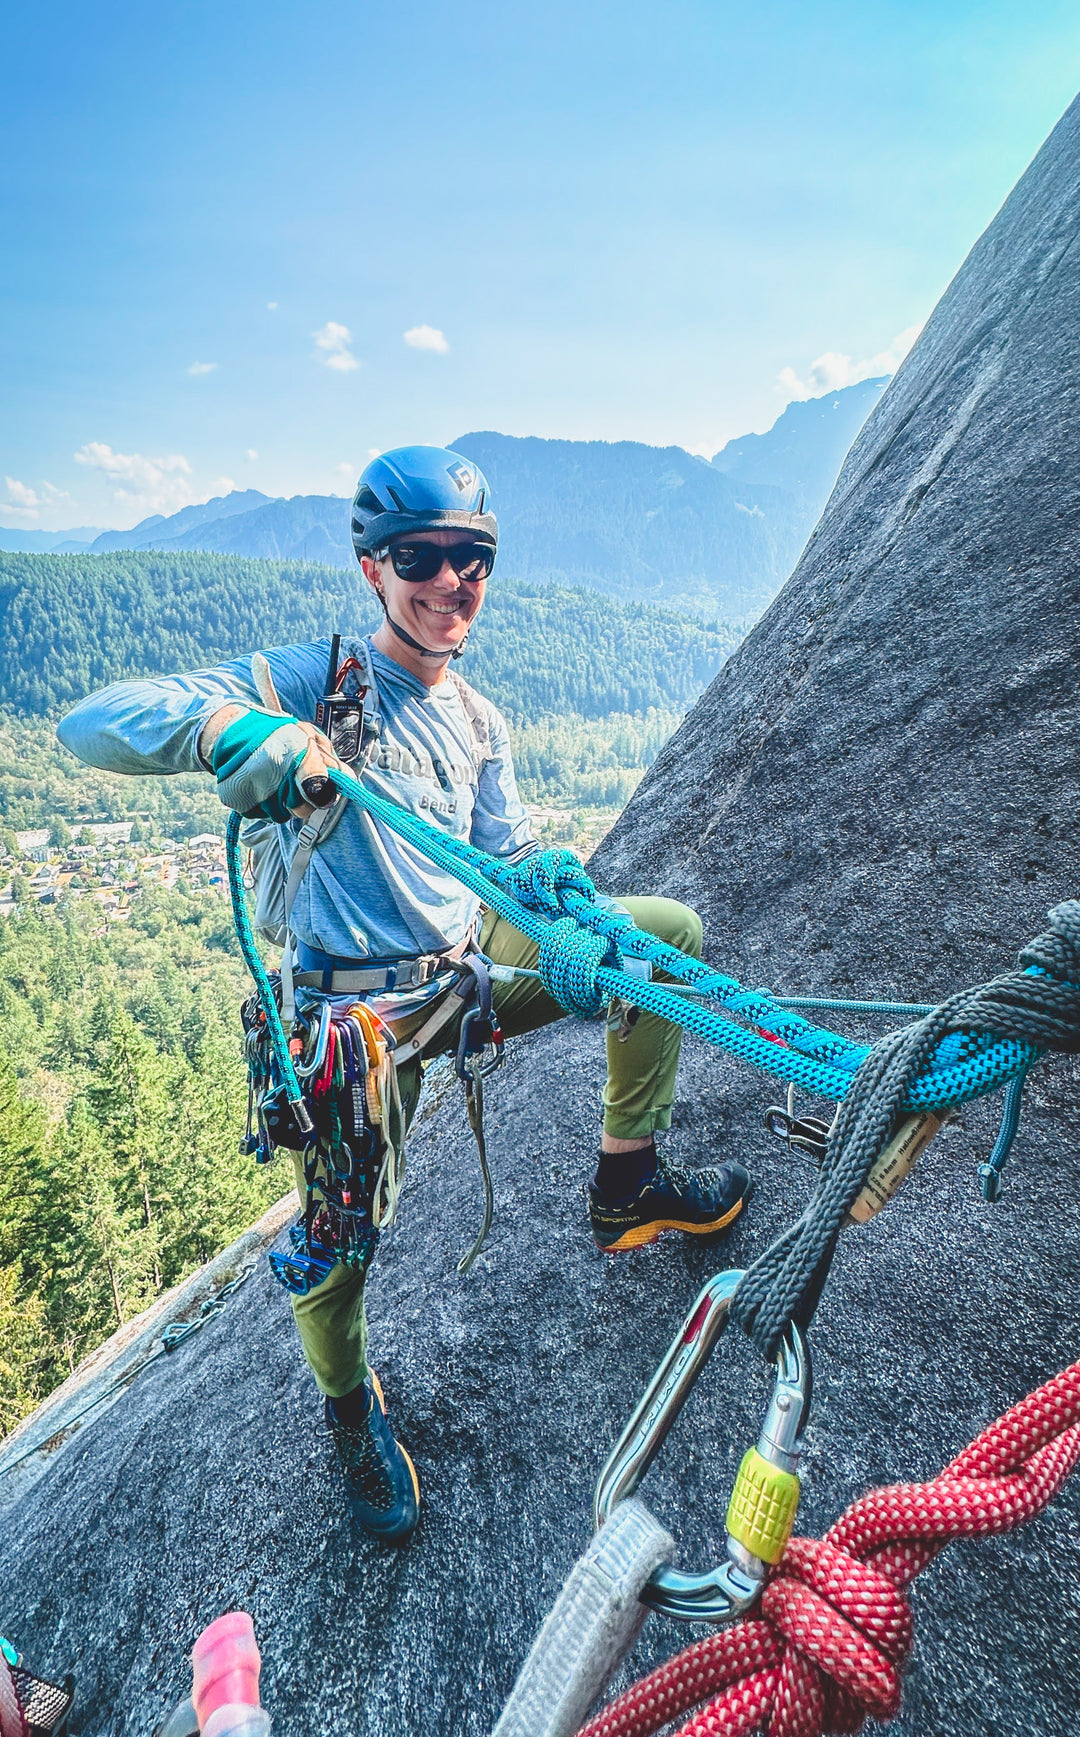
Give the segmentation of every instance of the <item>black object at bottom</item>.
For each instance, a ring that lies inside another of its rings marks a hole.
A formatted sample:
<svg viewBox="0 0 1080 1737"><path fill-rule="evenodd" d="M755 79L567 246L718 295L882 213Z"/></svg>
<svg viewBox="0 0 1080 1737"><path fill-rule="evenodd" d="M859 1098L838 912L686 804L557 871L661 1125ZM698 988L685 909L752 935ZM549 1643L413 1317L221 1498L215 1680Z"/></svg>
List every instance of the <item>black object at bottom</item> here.
<svg viewBox="0 0 1080 1737"><path fill-rule="evenodd" d="M74 1695L74 1677L68 1676L62 1686L32 1675L22 1664L9 1667L17 1699L27 1722L29 1737L65 1737Z"/></svg>

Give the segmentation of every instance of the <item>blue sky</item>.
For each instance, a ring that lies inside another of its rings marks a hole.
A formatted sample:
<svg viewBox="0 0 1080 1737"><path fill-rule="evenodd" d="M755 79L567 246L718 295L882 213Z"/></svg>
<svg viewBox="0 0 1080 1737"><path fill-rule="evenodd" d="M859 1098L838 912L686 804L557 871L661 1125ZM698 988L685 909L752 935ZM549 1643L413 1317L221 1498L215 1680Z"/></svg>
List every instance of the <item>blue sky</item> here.
<svg viewBox="0 0 1080 1737"><path fill-rule="evenodd" d="M11 526L124 525L237 485L272 493L347 492L370 451L412 440L444 443L469 430L671 443L710 453L731 436L770 425L789 398L882 370L920 322L1080 85L1080 14L1057 0L892 3L800 0L617 0L415 0L403 7L342 0L188 0L176 8L56 3L7 9L0 125L2 191L0 522Z"/></svg>

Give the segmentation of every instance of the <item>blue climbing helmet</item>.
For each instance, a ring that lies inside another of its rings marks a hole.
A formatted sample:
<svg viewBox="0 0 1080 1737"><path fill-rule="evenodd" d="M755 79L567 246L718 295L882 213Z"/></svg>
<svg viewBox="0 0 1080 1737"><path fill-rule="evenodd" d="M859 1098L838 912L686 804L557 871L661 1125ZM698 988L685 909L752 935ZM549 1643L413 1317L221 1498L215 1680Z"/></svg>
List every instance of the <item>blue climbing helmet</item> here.
<svg viewBox="0 0 1080 1737"><path fill-rule="evenodd" d="M490 488L478 465L451 450L419 445L393 449L374 459L362 472L353 501L351 521L352 539L357 558L386 546L393 540L419 530L459 528L495 547L497 540L496 516L489 510Z"/></svg>

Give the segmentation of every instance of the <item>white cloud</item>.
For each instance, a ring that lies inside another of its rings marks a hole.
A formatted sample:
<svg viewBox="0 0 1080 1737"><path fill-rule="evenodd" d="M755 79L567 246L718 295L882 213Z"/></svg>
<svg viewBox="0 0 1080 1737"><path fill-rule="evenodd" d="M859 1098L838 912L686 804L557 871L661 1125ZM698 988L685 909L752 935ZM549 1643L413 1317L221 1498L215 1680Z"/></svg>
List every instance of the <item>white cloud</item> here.
<svg viewBox="0 0 1080 1737"><path fill-rule="evenodd" d="M254 462L258 460L259 456L259 452L256 449L250 448L247 451L246 455L249 461Z"/></svg>
<svg viewBox="0 0 1080 1737"><path fill-rule="evenodd" d="M4 480L8 499L0 503L0 512L14 515L28 525L40 522L42 514L49 515L52 510L71 498L68 492L60 489L46 480L40 484L41 493L18 479L6 476Z"/></svg>
<svg viewBox="0 0 1080 1737"><path fill-rule="evenodd" d="M382 449L378 447L370 447L367 451L367 456L370 461L380 456Z"/></svg>
<svg viewBox="0 0 1080 1737"><path fill-rule="evenodd" d="M194 501L195 493L190 482L191 466L183 455L171 455L159 458L116 452L106 442L88 442L74 455L76 462L100 471L112 482L115 499L126 501L135 501L148 512L172 513ZM220 479L223 484L233 487L229 479Z"/></svg>
<svg viewBox="0 0 1080 1737"><path fill-rule="evenodd" d="M317 347L324 353L321 359L328 368L341 372L352 371L360 366L350 347L353 341L349 328L339 322L328 321L324 326L312 334Z"/></svg>
<svg viewBox="0 0 1080 1737"><path fill-rule="evenodd" d="M4 504L7 511L31 519L36 519L44 503L33 488L17 479L6 475L5 482L9 500Z"/></svg>
<svg viewBox="0 0 1080 1737"><path fill-rule="evenodd" d="M403 335L405 343L412 348L446 354L450 347L442 331L427 324L422 324L409 329Z"/></svg>
<svg viewBox="0 0 1080 1737"><path fill-rule="evenodd" d="M214 362L210 362L194 361L187 369L187 373L191 376L197 377L209 374L217 370L220 364Z"/></svg>
<svg viewBox="0 0 1080 1737"><path fill-rule="evenodd" d="M358 474L357 469L352 461L341 461L335 468L338 473L345 477L351 478Z"/></svg>
<svg viewBox="0 0 1080 1737"><path fill-rule="evenodd" d="M279 305L277 301L270 301L266 304L268 311L276 311Z"/></svg>
<svg viewBox="0 0 1080 1737"><path fill-rule="evenodd" d="M37 510L42 503L35 490L17 479L7 476L5 481L12 504L28 510Z"/></svg>
<svg viewBox="0 0 1080 1737"><path fill-rule="evenodd" d="M866 379L894 373L920 334L923 327L919 324L908 327L893 339L888 348L869 358L857 362L849 355L838 352L826 352L812 363L806 378L800 378L792 367L785 367L778 377L778 384L789 399L804 400L836 391Z"/></svg>

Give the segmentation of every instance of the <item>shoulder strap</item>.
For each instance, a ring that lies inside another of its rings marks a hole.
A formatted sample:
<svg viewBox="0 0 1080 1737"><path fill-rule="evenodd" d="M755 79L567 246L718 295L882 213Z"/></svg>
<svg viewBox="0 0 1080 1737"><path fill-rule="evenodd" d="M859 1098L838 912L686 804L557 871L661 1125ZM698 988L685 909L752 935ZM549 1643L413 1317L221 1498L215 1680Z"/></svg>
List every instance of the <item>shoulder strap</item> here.
<svg viewBox="0 0 1080 1737"><path fill-rule="evenodd" d="M281 966L282 998L282 1018L290 1024L294 1013L292 911L299 888L309 868L315 849L328 838L342 817L348 800L340 793L329 807L314 812L300 827L284 890L284 912L286 933ZM356 647L364 664L367 681L363 703L364 714L378 720L380 699L367 640L361 638ZM364 755L356 768L356 776L361 775L368 755ZM378 731L372 735L368 750L369 755Z"/></svg>
<svg viewBox="0 0 1080 1737"><path fill-rule="evenodd" d="M489 719L480 695L455 670L448 670L447 675L456 688L471 731L473 746L473 757L476 770L479 774L483 766L493 759Z"/></svg>

